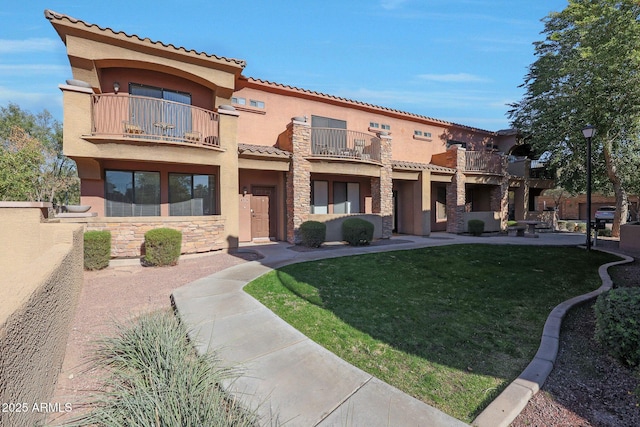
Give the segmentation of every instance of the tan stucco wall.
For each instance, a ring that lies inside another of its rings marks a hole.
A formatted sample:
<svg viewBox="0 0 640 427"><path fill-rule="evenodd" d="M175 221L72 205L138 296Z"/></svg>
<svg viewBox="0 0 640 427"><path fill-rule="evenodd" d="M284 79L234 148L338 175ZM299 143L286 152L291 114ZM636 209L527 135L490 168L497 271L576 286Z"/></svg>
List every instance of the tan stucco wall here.
<svg viewBox="0 0 640 427"><path fill-rule="evenodd" d="M7 403L13 402L26 403L27 411L22 413L0 412L0 425L34 425L43 418L43 414L33 410L33 405L50 402L64 357L70 324L75 310L83 278L83 240L82 227L74 224L41 223L41 211L37 208L14 208L0 207L0 290L2 297L0 308L0 402Z"/></svg>
<svg viewBox="0 0 640 427"><path fill-rule="evenodd" d="M468 232L468 224L469 220L475 219L480 220L484 222L484 232L496 232L501 231L501 212L496 212L486 211L484 212L465 212L463 215L464 223L464 227L463 232Z"/></svg>
<svg viewBox="0 0 640 427"><path fill-rule="evenodd" d="M342 224L346 219L354 217L360 218L366 220L374 225L374 239L378 239L382 238L382 219L381 215L371 214L309 214L309 220L321 222L326 224L326 241L329 242L342 241Z"/></svg>

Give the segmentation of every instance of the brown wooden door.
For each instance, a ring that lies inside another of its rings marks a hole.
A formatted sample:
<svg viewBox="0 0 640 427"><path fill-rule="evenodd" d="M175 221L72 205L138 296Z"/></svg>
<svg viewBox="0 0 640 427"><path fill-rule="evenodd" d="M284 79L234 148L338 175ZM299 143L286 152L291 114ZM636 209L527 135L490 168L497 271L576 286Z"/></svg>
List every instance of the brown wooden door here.
<svg viewBox="0 0 640 427"><path fill-rule="evenodd" d="M252 218L251 222L252 234L252 238L270 238L269 221L269 196L261 196L253 195L251 198L251 212Z"/></svg>

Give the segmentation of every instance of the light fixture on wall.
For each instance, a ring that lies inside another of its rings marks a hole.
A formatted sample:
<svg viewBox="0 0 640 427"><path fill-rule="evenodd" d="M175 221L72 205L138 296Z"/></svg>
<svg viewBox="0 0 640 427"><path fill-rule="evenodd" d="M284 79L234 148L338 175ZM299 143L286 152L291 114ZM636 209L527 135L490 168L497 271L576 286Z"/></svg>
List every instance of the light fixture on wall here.
<svg viewBox="0 0 640 427"><path fill-rule="evenodd" d="M115 94L117 95L119 91L120 87L119 81L118 83L117 81L113 83L113 89Z"/></svg>
<svg viewBox="0 0 640 427"><path fill-rule="evenodd" d="M244 186L242 192L243 192L243 196L246 196L248 192L248 190L246 186Z"/></svg>

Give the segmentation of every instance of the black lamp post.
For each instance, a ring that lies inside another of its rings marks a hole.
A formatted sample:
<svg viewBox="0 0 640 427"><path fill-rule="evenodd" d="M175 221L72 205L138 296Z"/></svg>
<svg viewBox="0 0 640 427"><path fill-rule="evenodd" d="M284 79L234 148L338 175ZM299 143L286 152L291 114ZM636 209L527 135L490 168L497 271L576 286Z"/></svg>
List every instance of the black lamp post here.
<svg viewBox="0 0 640 427"><path fill-rule="evenodd" d="M595 127L589 124L582 129L583 134L587 142L587 191L586 195L587 199L587 227L586 229L587 237L586 246L588 252L591 248L591 141L596 131Z"/></svg>

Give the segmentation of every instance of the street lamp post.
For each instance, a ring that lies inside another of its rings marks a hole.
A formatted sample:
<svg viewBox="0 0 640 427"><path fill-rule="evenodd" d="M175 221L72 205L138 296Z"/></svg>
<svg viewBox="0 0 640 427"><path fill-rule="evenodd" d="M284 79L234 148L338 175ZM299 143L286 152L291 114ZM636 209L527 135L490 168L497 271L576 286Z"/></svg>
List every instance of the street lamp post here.
<svg viewBox="0 0 640 427"><path fill-rule="evenodd" d="M587 142L587 191L586 195L587 199L587 221L586 234L587 238L586 245L587 251L591 251L591 141L596 131L595 127L589 124L582 129L583 134Z"/></svg>

